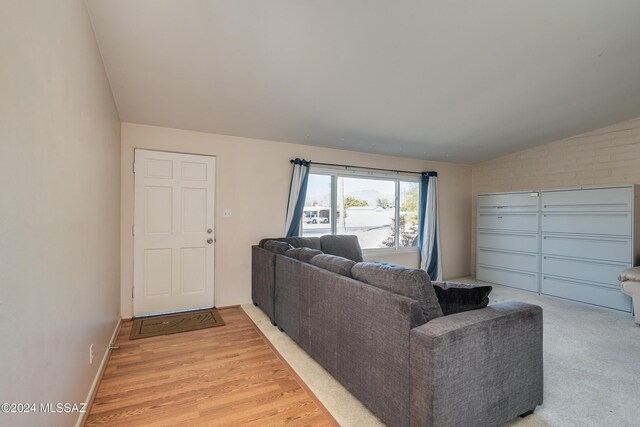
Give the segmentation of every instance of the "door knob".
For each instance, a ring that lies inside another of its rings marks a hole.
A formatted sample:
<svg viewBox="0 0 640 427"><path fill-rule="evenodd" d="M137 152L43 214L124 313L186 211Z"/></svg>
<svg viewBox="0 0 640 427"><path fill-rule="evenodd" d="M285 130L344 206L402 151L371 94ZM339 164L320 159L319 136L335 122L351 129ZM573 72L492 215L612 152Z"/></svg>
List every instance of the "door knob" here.
<svg viewBox="0 0 640 427"><path fill-rule="evenodd" d="M213 239L209 238L207 241L208 244L212 244L213 243Z"/></svg>
<svg viewBox="0 0 640 427"><path fill-rule="evenodd" d="M207 228L207 233L210 234L214 231L210 228L208 230Z"/></svg>

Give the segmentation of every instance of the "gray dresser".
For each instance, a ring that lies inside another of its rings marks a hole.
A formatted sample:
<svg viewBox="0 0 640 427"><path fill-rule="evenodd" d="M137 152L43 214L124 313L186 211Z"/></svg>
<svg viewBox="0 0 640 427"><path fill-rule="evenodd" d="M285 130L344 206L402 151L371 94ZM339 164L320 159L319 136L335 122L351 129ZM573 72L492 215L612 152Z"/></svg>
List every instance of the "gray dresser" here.
<svg viewBox="0 0 640 427"><path fill-rule="evenodd" d="M506 285L537 292L539 285L539 192L524 192L522 193L504 193L479 195L477 201L477 247L476 256L477 264L476 275L479 280Z"/></svg>
<svg viewBox="0 0 640 427"><path fill-rule="evenodd" d="M620 292L617 276L620 271L638 263L640 240L637 235L639 227L637 216L639 195L635 185L608 187L546 190L538 192L485 194L478 195L477 279L629 312L631 308L631 300Z"/></svg>

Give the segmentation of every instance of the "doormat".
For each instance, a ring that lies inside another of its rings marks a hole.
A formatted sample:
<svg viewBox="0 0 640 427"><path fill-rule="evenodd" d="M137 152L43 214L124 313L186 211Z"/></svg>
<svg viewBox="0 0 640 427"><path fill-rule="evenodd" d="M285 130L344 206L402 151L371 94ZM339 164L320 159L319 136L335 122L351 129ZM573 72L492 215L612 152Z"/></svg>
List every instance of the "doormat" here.
<svg viewBox="0 0 640 427"><path fill-rule="evenodd" d="M146 317L138 318L134 318L130 335L129 340L189 331L214 327L226 325L218 311L215 308L209 309Z"/></svg>

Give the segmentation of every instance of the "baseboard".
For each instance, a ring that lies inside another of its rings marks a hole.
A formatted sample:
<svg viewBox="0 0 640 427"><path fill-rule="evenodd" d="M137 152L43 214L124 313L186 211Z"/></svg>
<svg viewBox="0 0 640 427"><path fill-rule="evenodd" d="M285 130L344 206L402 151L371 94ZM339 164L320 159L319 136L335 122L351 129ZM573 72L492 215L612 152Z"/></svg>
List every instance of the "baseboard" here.
<svg viewBox="0 0 640 427"><path fill-rule="evenodd" d="M108 362L111 352L110 345L115 342L122 324L122 318L120 318L117 323L101 362L93 382L91 386L85 401L87 403L85 412L81 413L76 424L76 427L82 427L84 424L92 406L95 395Z"/></svg>

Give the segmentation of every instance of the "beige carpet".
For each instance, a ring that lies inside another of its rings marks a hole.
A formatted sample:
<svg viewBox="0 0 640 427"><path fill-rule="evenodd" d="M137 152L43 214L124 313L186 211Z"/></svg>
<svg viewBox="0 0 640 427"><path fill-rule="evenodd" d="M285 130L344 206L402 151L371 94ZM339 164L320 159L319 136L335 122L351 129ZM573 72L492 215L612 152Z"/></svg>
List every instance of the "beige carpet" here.
<svg viewBox="0 0 640 427"><path fill-rule="evenodd" d="M509 300L519 300L542 306L544 311L544 352L545 374L544 404L538 407L535 414L524 419L515 419L505 425L522 427L539 426L621 426L638 427L640 418L640 327L634 323L631 315L611 310L536 294L502 286L495 285L491 297L491 303ZM281 354L306 383L342 426L382 425L381 421L368 410L290 339L271 324L262 311L252 305L242 305L245 310ZM470 278L459 281L474 282Z"/></svg>
<svg viewBox="0 0 640 427"><path fill-rule="evenodd" d="M284 333L275 328L261 310L251 304L246 304L241 306L249 316L317 397L342 427L384 426L383 422L372 413L356 398ZM532 427L547 426L538 416L534 414L524 419L517 418L505 426Z"/></svg>

